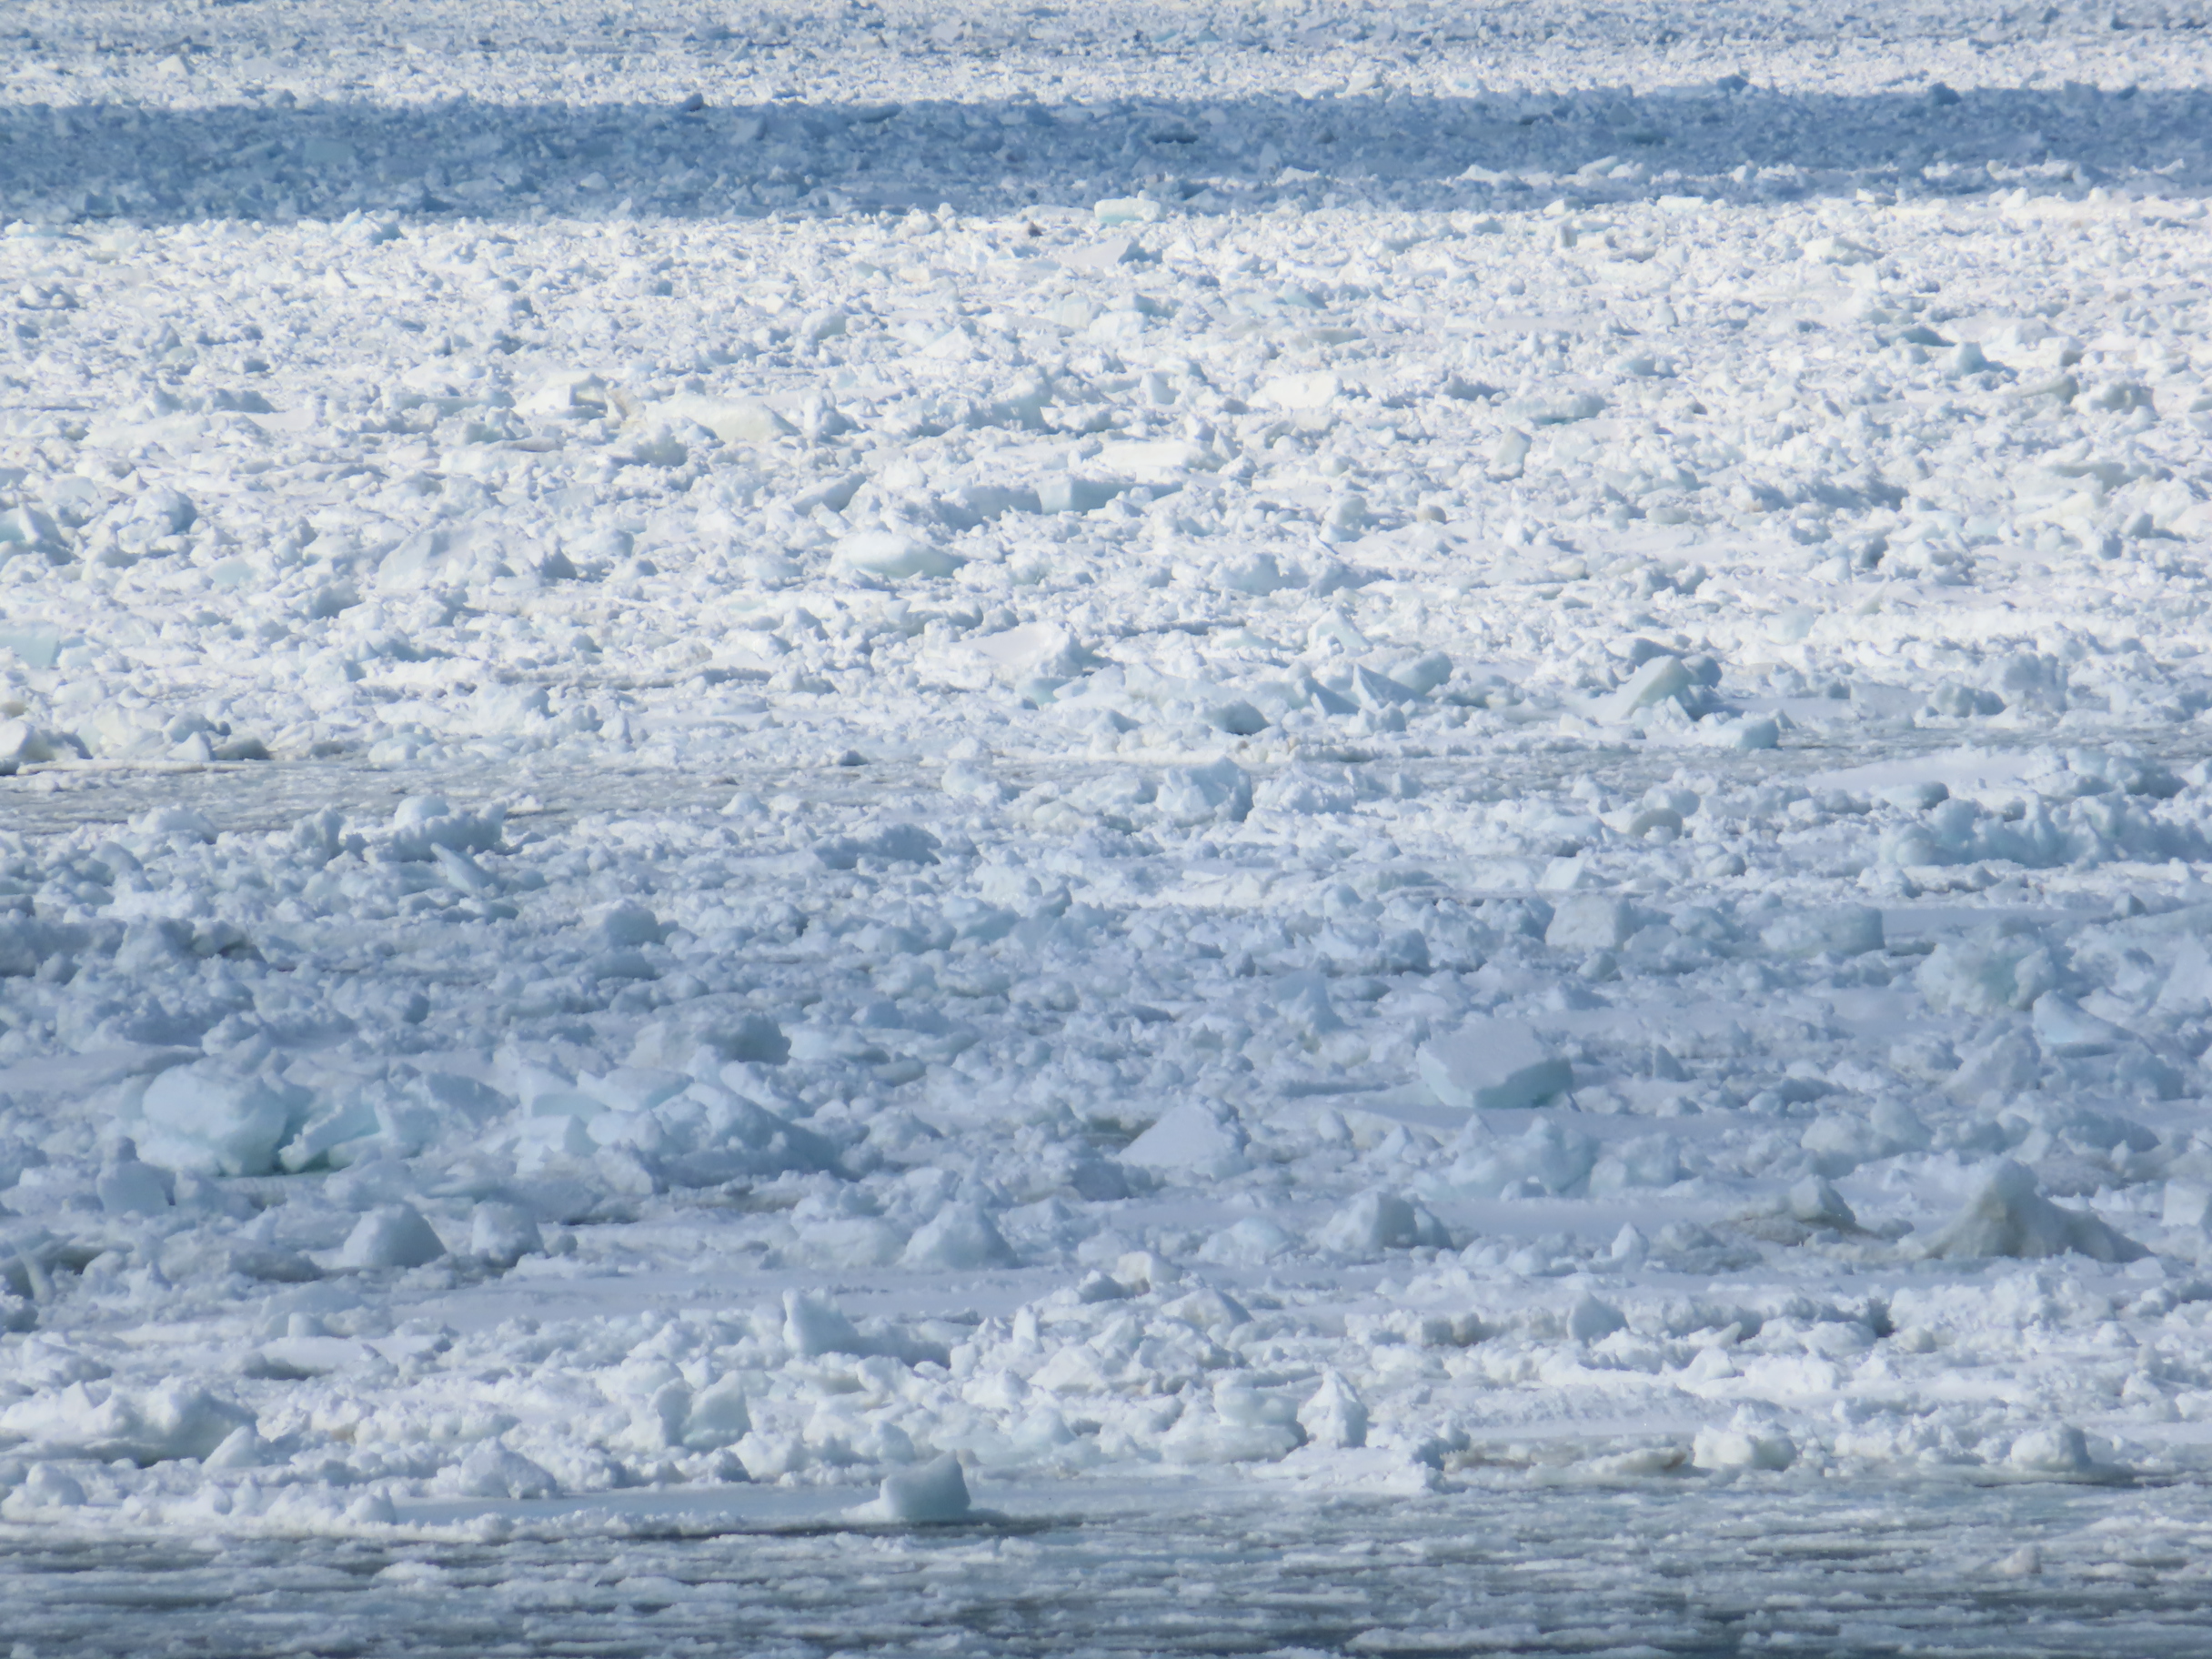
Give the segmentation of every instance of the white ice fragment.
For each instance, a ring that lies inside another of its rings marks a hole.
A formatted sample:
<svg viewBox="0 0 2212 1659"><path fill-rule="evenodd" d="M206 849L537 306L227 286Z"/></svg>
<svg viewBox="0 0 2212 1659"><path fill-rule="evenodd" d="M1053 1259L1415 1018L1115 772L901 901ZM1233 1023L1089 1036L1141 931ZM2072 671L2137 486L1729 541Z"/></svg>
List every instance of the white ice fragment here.
<svg viewBox="0 0 2212 1659"><path fill-rule="evenodd" d="M1052 623L1031 622L968 641L966 649L983 659L994 672L1015 685L1043 675L1063 679L1080 671L1091 659L1080 643L1067 628Z"/></svg>
<svg viewBox="0 0 2212 1659"><path fill-rule="evenodd" d="M21 1481L0 1503L0 1516L12 1521L28 1520L41 1512L79 1508L87 1503L87 1495L80 1482L50 1463L33 1463Z"/></svg>
<svg viewBox="0 0 2212 1659"><path fill-rule="evenodd" d="M947 577L959 568L965 560L919 537L901 532L885 530L862 532L838 540L832 552L836 564L889 580Z"/></svg>
<svg viewBox="0 0 2212 1659"><path fill-rule="evenodd" d="M470 1255L510 1269L525 1256L540 1253L545 1246L537 1221L516 1204L496 1202L478 1202L472 1212L469 1250Z"/></svg>
<svg viewBox="0 0 2212 1659"><path fill-rule="evenodd" d="M203 1460L204 1469L241 1469L265 1466L271 1461L270 1449L253 1425L246 1424L233 1430L215 1450Z"/></svg>
<svg viewBox="0 0 2212 1659"><path fill-rule="evenodd" d="M236 1431L254 1421L247 1412L178 1381L143 1390L115 1386L104 1381L80 1381L20 1400L0 1411L0 1433L52 1454L147 1464L183 1458L206 1458Z"/></svg>
<svg viewBox="0 0 2212 1659"><path fill-rule="evenodd" d="M535 1499L555 1495L560 1491L558 1480L545 1468L494 1439L474 1447L440 1484L456 1495L500 1500Z"/></svg>
<svg viewBox="0 0 2212 1659"><path fill-rule="evenodd" d="M1040 511L1046 514L1088 513L1103 507L1128 489L1128 483L1118 479L1081 478L1063 472L1055 472L1039 483L1037 492Z"/></svg>
<svg viewBox="0 0 2212 1659"><path fill-rule="evenodd" d="M1134 236L1121 236L1105 238L1082 247L1067 250L1058 256L1059 263L1069 269L1108 272L1122 265L1140 261L1143 257L1141 246Z"/></svg>
<svg viewBox="0 0 2212 1659"><path fill-rule="evenodd" d="M2046 1054L2065 1058L2080 1058L2110 1053L2136 1041L2132 1034L2117 1025L2086 1011L2071 999L2053 990L2038 997L2031 1007L2031 1023L2036 1041Z"/></svg>
<svg viewBox="0 0 2212 1659"><path fill-rule="evenodd" d="M180 805L170 805L152 809L132 819L130 828L136 834L181 839L200 843L211 843L216 839L217 831L213 822L198 810Z"/></svg>
<svg viewBox="0 0 2212 1659"><path fill-rule="evenodd" d="M853 1510L854 1518L909 1524L940 1523L962 1520L971 1513L971 1498L958 1457L949 1453L923 1464L893 1472L882 1480L878 1498Z"/></svg>
<svg viewBox="0 0 2212 1659"><path fill-rule="evenodd" d="M2212 954L2202 939L2192 935L2183 940L2154 1005L2157 1012L2185 1017L2200 1016L2212 1011Z"/></svg>
<svg viewBox="0 0 2212 1659"><path fill-rule="evenodd" d="M1203 1102L1188 1101L1171 1108L1118 1155L1121 1162L1197 1181L1217 1179L1246 1169L1243 1135L1240 1128Z"/></svg>
<svg viewBox="0 0 2212 1659"><path fill-rule="evenodd" d="M1421 1077L1441 1103L1461 1109L1492 1111L1523 1108L1573 1086L1570 1063L1551 1054L1524 1025L1479 1015L1463 1022L1457 1031L1433 1038L1421 1047L1417 1059Z"/></svg>
<svg viewBox="0 0 2212 1659"><path fill-rule="evenodd" d="M23 718L0 720L0 777L15 775L24 766L46 763L54 760L60 749L73 748L65 739L57 739Z"/></svg>
<svg viewBox="0 0 2212 1659"><path fill-rule="evenodd" d="M140 1160L135 1144L128 1137L117 1140L104 1161L96 1181L96 1193L106 1214L157 1214L171 1209L175 1181L169 1172Z"/></svg>
<svg viewBox="0 0 2212 1659"><path fill-rule="evenodd" d="M1458 1143L1458 1156L1444 1176L1453 1186L1487 1197L1505 1193L1519 1195L1531 1184L1541 1192L1560 1196L1579 1191L1593 1173L1598 1160L1598 1142L1547 1115L1535 1118L1520 1136L1507 1140L1492 1139L1478 1118L1472 1121Z"/></svg>
<svg viewBox="0 0 2212 1659"><path fill-rule="evenodd" d="M1449 1250L1452 1239L1442 1222L1420 1204L1397 1194L1371 1190L1361 1194L1334 1214L1322 1230L1319 1241L1324 1249L1347 1256L1368 1260L1386 1250L1427 1246Z"/></svg>
<svg viewBox="0 0 2212 1659"><path fill-rule="evenodd" d="M207 1175L265 1175L275 1171L276 1151L292 1125L293 1102L259 1077L231 1072L211 1061L165 1071L146 1090L142 1107L146 1128L138 1139L139 1151L147 1161L167 1169Z"/></svg>
<svg viewBox="0 0 2212 1659"><path fill-rule="evenodd" d="M1159 203L1143 197L1130 196L1107 198L1098 201L1093 213L1101 226L1154 223L1160 219L1162 210Z"/></svg>
<svg viewBox="0 0 2212 1659"><path fill-rule="evenodd" d="M1803 246L1803 256L1807 260L1844 266L1872 264L1881 257L1876 250L1842 236L1813 237Z"/></svg>
<svg viewBox="0 0 2212 1659"><path fill-rule="evenodd" d="M1857 1228L1857 1218L1848 1203L1828 1181L1817 1174L1805 1177L1791 1188L1785 1199L1789 1214L1794 1220L1810 1226L1851 1230Z"/></svg>
<svg viewBox="0 0 2212 1659"><path fill-rule="evenodd" d="M1624 900L1605 894L1589 893L1568 896L1560 900L1543 938L1551 949L1580 952L1619 949L1637 930L1638 920L1633 907Z"/></svg>
<svg viewBox="0 0 2212 1659"><path fill-rule="evenodd" d="M1129 476L1140 482L1157 483L1172 479L1185 471L1204 468L1209 458L1208 452L1195 443L1178 439L1119 440L1103 445L1095 458L1101 469Z"/></svg>
<svg viewBox="0 0 2212 1659"><path fill-rule="evenodd" d="M527 416L560 418L596 419L608 413L608 395L605 383L597 375L582 370L563 371L543 377L516 401L517 411Z"/></svg>
<svg viewBox="0 0 2212 1659"><path fill-rule="evenodd" d="M1796 1460L1797 1448L1789 1435L1763 1425L1742 1423L1728 1426L1708 1425L1700 1429L1694 1439L1692 1463L1697 1468L1716 1471L1739 1470L1781 1471L1789 1468Z"/></svg>
<svg viewBox="0 0 2212 1659"><path fill-rule="evenodd" d="M2199 1182L2169 1179L2165 1184L2163 1194L2162 1221L2166 1226L2212 1231L2212 1188Z"/></svg>
<svg viewBox="0 0 2212 1659"><path fill-rule="evenodd" d="M1433 651L1392 666L1388 670L1388 678L1420 697L1424 697L1446 683L1454 669L1450 657L1440 651Z"/></svg>
<svg viewBox="0 0 2212 1659"><path fill-rule="evenodd" d="M1297 1241L1290 1232L1266 1216L1248 1216L1212 1235L1199 1252L1202 1260L1225 1265L1257 1266L1295 1249Z"/></svg>
<svg viewBox="0 0 2212 1659"><path fill-rule="evenodd" d="M406 861L431 861L436 846L471 854L497 850L503 836L505 808L497 804L479 812L455 811L442 797L407 797L395 809L386 850L392 859Z"/></svg>
<svg viewBox="0 0 2212 1659"><path fill-rule="evenodd" d="M2015 1439L2006 1460L2015 1468L2030 1473L2060 1476L2079 1475L2090 1473L2095 1468L2083 1431L2072 1425L2059 1424L2030 1430Z"/></svg>
<svg viewBox="0 0 2212 1659"><path fill-rule="evenodd" d="M405 1202L379 1206L362 1216L340 1248L337 1260L342 1267L357 1270L407 1269L424 1265L447 1254L445 1245L419 1212Z"/></svg>
<svg viewBox="0 0 2212 1659"><path fill-rule="evenodd" d="M691 1397L683 1425L683 1443L691 1450L709 1450L736 1443L750 1432L751 1424L745 1390L739 1378L729 1375L709 1385Z"/></svg>
<svg viewBox="0 0 2212 1659"><path fill-rule="evenodd" d="M1956 345L1948 355L1944 366L1946 376L1958 377L1984 372L1992 367L1978 344L1967 341Z"/></svg>
<svg viewBox="0 0 2212 1659"><path fill-rule="evenodd" d="M1338 376L1326 370L1271 377L1261 386L1255 398L1262 405L1290 411L1306 411L1322 409L1337 399L1344 388Z"/></svg>
<svg viewBox="0 0 2212 1659"><path fill-rule="evenodd" d="M1676 657L1663 655L1649 659L1613 692L1598 700L1594 711L1594 717L1608 724L1624 723L1634 715L1665 700L1684 701L1694 694L1696 683L1688 669Z"/></svg>
<svg viewBox="0 0 2212 1659"><path fill-rule="evenodd" d="M1160 784L1155 801L1158 811L1171 823L1189 826L1224 818L1241 823L1250 812L1252 799L1251 778L1233 760L1224 758L1206 765L1171 769Z"/></svg>
<svg viewBox="0 0 2212 1659"><path fill-rule="evenodd" d="M1355 700L1369 709L1380 711L1398 706L1418 703L1422 698L1418 692L1389 677L1363 665L1357 665L1352 671L1352 690Z"/></svg>
<svg viewBox="0 0 2212 1659"><path fill-rule="evenodd" d="M783 1299L785 1315L782 1335L785 1345L799 1358L810 1359L835 1352L859 1354L865 1352L867 1346L849 1319L830 1302L788 1290Z"/></svg>
<svg viewBox="0 0 2212 1659"><path fill-rule="evenodd" d="M1869 906L1848 906L1793 911L1761 931L1762 944L1780 956L1805 957L1828 954L1855 956L1885 948L1883 913Z"/></svg>
<svg viewBox="0 0 2212 1659"><path fill-rule="evenodd" d="M1596 1342L1627 1327L1627 1320L1618 1308L1585 1292L1573 1305L1567 1318L1568 1333L1575 1340L1581 1342Z"/></svg>
<svg viewBox="0 0 2212 1659"><path fill-rule="evenodd" d="M2048 950L2031 933L2006 933L1996 936L1945 940L1923 962L1913 978L1931 1007L1942 1011L1986 1017L2009 1009L2027 1009L2050 988L2058 972Z"/></svg>
<svg viewBox="0 0 2212 1659"><path fill-rule="evenodd" d="M2004 1031L1981 1049L1971 1051L1948 1080L1948 1091L1961 1101L1976 1101L1992 1095L2007 1097L2036 1087L2040 1076L2044 1058L2036 1038L2026 1031Z"/></svg>
<svg viewBox="0 0 2212 1659"><path fill-rule="evenodd" d="M973 1201L960 1201L947 1204L910 1237L900 1259L901 1265L912 1268L965 1270L1013 1264L1014 1253L987 1213Z"/></svg>
<svg viewBox="0 0 2212 1659"><path fill-rule="evenodd" d="M1324 1371L1321 1385L1298 1411L1296 1420L1311 1443L1329 1449L1354 1449L1364 1445L1369 1428L1369 1412L1352 1386L1333 1368Z"/></svg>
<svg viewBox="0 0 2212 1659"><path fill-rule="evenodd" d="M1702 722L1697 729L1700 740L1707 746L1743 751L1759 751L1775 749L1779 746L1780 722L1769 716L1748 716L1740 719L1724 719L1716 717Z"/></svg>
<svg viewBox="0 0 2212 1659"><path fill-rule="evenodd" d="M664 417L689 422L708 430L724 443L766 444L796 432L791 424L769 406L750 399L715 397L700 394L679 394L656 406Z"/></svg>
<svg viewBox="0 0 2212 1659"><path fill-rule="evenodd" d="M590 925L601 943L610 947L631 947L662 942L665 930L655 913L640 904L627 901L605 907L593 916Z"/></svg>
<svg viewBox="0 0 2212 1659"><path fill-rule="evenodd" d="M2148 1252L2093 1214L2063 1208L2041 1194L2034 1172L2010 1159L2000 1161L1990 1170L1959 1214L1925 1244L1925 1255L1943 1259L2002 1257L2043 1258L2075 1252L2106 1262L2130 1262Z"/></svg>
<svg viewBox="0 0 2212 1659"><path fill-rule="evenodd" d="M1568 857L1555 857L1549 860L1536 884L1539 891L1553 893L1573 892L1592 885L1596 879L1585 859L1578 854Z"/></svg>

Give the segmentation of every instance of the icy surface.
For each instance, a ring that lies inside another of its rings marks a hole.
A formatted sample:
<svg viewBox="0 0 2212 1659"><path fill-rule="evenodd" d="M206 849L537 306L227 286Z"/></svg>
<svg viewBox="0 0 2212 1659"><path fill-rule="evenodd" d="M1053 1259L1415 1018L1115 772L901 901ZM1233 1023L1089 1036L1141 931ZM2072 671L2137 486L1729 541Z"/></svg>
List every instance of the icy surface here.
<svg viewBox="0 0 2212 1659"><path fill-rule="evenodd" d="M964 1569L1023 1581L1024 1516L1118 1515L1075 1551L1151 1545L1146 1493L1216 1540L1232 1600L1245 1526L1419 1553L1504 1527L1525 1553L1614 1549L1623 1514L1770 1550L1790 1528L2000 1527L1927 1570L1992 1572L2054 1619L2117 1619L2111 1585L2166 1585L2183 1543L2038 1579L2037 1528L2200 1524L2175 1488L2212 1469L2212 958L2207 269L2207 45L2188 8L1515 6L531 8L242 4L159 22L136 6L30 3L10 12L0 116L0 1527L118 1574L226 1536L282 1596L374 1556L386 1601L463 1573L401 1544L538 1504L783 1500L864 1542L783 1541L791 1573L933 1545L865 1529L980 1527ZM1652 1569L1615 1586L1604 1643L1713 1651ZM1434 1631L1517 1618L1432 1576ZM332 1553L290 1566L255 1540L304 1533Z"/></svg>

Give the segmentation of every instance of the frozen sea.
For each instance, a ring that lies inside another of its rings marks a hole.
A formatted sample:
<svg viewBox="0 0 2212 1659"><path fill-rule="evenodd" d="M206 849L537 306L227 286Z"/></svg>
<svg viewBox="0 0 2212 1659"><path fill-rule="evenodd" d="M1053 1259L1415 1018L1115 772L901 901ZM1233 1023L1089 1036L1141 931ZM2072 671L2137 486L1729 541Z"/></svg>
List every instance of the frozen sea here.
<svg viewBox="0 0 2212 1659"><path fill-rule="evenodd" d="M1018 1492L992 1519L895 1532L857 1530L790 1504L689 1508L661 1500L590 1517L531 1504L439 1543L383 1539L21 1540L0 1561L18 1653L86 1654L1101 1654L1895 1655L2188 1655L2201 1653L2212 1592L2202 1561L2207 1517L2201 1492L1916 1483L1885 1490L1648 1490L1566 1485L1409 1501L1352 1497L1292 1500L1107 1489L1081 1498Z"/></svg>
<svg viewBox="0 0 2212 1659"><path fill-rule="evenodd" d="M0 22L0 1572L16 1653L2189 1654L2205 1650L2205 1482L2212 1468L2212 58L2200 6L1981 5L451 5L18 4Z"/></svg>

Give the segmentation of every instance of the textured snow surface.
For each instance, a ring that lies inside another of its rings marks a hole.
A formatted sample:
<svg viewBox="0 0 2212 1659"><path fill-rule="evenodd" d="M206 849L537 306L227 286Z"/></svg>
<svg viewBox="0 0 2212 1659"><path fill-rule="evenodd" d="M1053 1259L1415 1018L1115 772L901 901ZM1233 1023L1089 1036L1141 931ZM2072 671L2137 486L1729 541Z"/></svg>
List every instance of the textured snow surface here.
<svg viewBox="0 0 2212 1659"><path fill-rule="evenodd" d="M1534 1496L1564 1491L1562 1553L1669 1523L1769 1549L1788 1528L2018 1524L1996 1583L2035 1580L2031 1533L2137 1539L2032 1606L2091 1620L2202 1550L2144 1537L2167 1498L2119 1489L2212 1472L2211 850L2211 55L2191 7L1809 6L347 7L253 1L170 16L88 2L11 7L0 76L0 1523L124 1574L120 1538L332 1534L327 1572L417 1530L668 1493L810 1503L809 1527L978 1526L971 1543L785 1542L789 1570L1026 1573L1021 1517L1125 1504L1097 1553L1151 1543L1141 1496L1325 1540L1541 1537ZM1649 1612L1644 1652L1721 1640L1644 1577L1594 1621ZM364 1596L414 1595L480 1568L397 1554ZM1428 1623L1511 1624L1473 1588ZM1223 1597L1252 1546L1218 1523Z"/></svg>

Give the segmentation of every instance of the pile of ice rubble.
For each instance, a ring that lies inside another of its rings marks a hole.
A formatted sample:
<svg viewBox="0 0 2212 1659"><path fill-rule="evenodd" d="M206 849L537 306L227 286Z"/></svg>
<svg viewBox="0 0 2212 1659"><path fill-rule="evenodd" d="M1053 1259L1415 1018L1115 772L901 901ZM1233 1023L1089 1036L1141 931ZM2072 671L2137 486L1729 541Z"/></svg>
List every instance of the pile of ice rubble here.
<svg viewBox="0 0 2212 1659"><path fill-rule="evenodd" d="M2207 905L2023 914L1892 943L1881 909L1791 910L1758 895L1679 907L1588 891L1466 902L1428 886L1373 898L1318 880L1259 909L1089 903L910 825L878 833L869 851L759 852L753 820L707 811L635 864L591 857L619 840L604 820L538 821L417 797L361 830L327 811L279 833L223 832L181 810L16 843L7 877L37 901L11 913L0 1171L6 1514L85 1505L146 1521L222 1513L313 1525L390 1520L416 1499L525 1497L659 1483L912 1481L883 1515L934 1514L957 1478L1234 1464L1285 1477L1422 1487L1533 1463L1606 1478L1682 1471L1926 1467L2080 1475L2187 1462L2158 1430L2212 1410L2199 1360L2212 1148L2193 1133L2212 991Z"/></svg>
<svg viewBox="0 0 2212 1659"><path fill-rule="evenodd" d="M886 1523L964 1515L1000 1481L1108 1473L1413 1489L1492 1480L2093 1479L2200 1467L2212 1404L2212 930L2207 538L2204 48L2182 33L1885 12L1882 38L1754 37L1735 8L1666 9L1673 36L1565 8L1161 9L1140 41L1090 16L890 5L650 35L598 14L457 22L434 4L209 16L205 35L33 0L0 108L0 1518L26 1523L367 1527L497 1503L653 1485L823 1484Z"/></svg>

